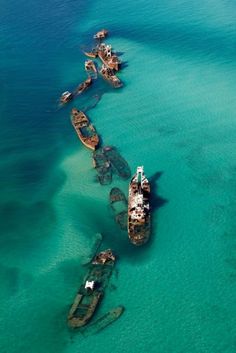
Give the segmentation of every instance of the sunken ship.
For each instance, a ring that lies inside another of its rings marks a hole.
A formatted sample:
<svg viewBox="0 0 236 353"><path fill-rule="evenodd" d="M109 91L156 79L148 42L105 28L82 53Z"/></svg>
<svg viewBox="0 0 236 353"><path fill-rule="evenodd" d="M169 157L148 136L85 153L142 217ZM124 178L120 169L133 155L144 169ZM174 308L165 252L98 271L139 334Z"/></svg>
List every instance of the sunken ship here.
<svg viewBox="0 0 236 353"><path fill-rule="evenodd" d="M83 336L87 337L87 336L98 333L99 332L106 327L111 324L119 318L123 313L125 309L123 306L119 306L110 310L106 313L100 317L95 321L81 329L80 328L80 332L82 332Z"/></svg>
<svg viewBox="0 0 236 353"><path fill-rule="evenodd" d="M108 32L108 30L104 29L103 29L99 31L93 36L94 39L98 39L99 40L103 39L107 36Z"/></svg>
<svg viewBox="0 0 236 353"><path fill-rule="evenodd" d="M88 273L79 290L70 309L68 316L68 325L72 328L79 328L86 325L90 321L94 314L96 309L102 298L109 279L112 273L114 262L115 264L115 257L110 248L106 250L101 252L95 256L90 265Z"/></svg>
<svg viewBox="0 0 236 353"><path fill-rule="evenodd" d="M99 138L94 127L90 122L88 118L85 114L84 112L80 111L75 108L73 108L71 114L71 118L72 124L74 127L79 138L84 145L88 148L94 150L96 149L99 143Z"/></svg>
<svg viewBox="0 0 236 353"><path fill-rule="evenodd" d="M109 196L110 202L110 206L114 216L115 222L119 225L122 230L127 230L127 200L124 194L119 188L115 187L111 189Z"/></svg>
<svg viewBox="0 0 236 353"><path fill-rule="evenodd" d="M144 169L142 166L138 166L136 174L132 178L129 185L128 206L128 235L130 240L132 244L137 245L141 245L147 242L149 238L150 232L150 186L149 182L144 173Z"/></svg>

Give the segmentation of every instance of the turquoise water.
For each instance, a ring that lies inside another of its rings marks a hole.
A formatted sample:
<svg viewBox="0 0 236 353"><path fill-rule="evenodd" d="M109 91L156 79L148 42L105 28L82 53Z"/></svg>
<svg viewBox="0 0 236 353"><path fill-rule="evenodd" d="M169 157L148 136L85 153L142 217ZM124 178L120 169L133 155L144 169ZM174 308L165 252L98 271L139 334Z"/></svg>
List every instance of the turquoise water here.
<svg viewBox="0 0 236 353"><path fill-rule="evenodd" d="M0 87L1 91L0 170L1 199L0 204L0 280L1 286L0 353L43 353L112 352L233 353L236 349L236 275L235 200L236 178L235 118L236 104L235 17L236 9L234 1L205 0L199 3L192 1L135 1L67 1L29 2L1 1L0 24ZM106 144L115 145L130 164L132 171L139 165L144 165L147 176L155 181L153 186L158 198L153 214L153 227L151 241L143 248L134 248L128 242L127 235L114 224L108 205L108 195L111 187L116 185L126 192L128 183L115 178L112 185L103 187L96 183L90 153L78 141L69 120L70 106L57 111L57 99L61 92L72 89L85 78L81 45L90 46L92 33L103 27L110 29L109 42L122 53L121 58L126 64L119 76L125 84L123 90L113 90L100 80L76 101L76 106L83 109L94 103L94 94L99 93L102 99L88 114ZM85 271L83 265L91 255L97 239L96 233L102 233L104 238L103 247L113 247L119 256L117 270L98 313L103 313L115 306L122 304L127 309L120 320L98 334L86 338L71 333L66 326L66 315Z"/></svg>

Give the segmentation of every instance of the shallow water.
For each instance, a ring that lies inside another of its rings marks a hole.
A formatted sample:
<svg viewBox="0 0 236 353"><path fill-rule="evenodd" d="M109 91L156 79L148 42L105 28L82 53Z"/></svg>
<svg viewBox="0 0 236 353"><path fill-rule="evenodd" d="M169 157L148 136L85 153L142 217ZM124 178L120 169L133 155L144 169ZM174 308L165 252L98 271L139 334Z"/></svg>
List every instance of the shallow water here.
<svg viewBox="0 0 236 353"><path fill-rule="evenodd" d="M235 112L236 67L235 62L235 5L233 1L159 1L113 2L52 1L31 3L10 1L2 3L0 15L0 87L1 91L0 170L1 199L0 204L0 281L1 285L0 346L1 353L90 352L152 352L235 353L235 287L236 283L235 192L236 183ZM88 114L102 138L103 143L116 146L128 162L133 173L137 165L143 165L154 190L152 235L149 243L140 249L129 244L127 234L116 225L109 207L109 194L111 187L118 186L127 194L128 183L115 176L111 185L103 186L97 183L91 160L91 153L82 146L71 125L69 113L73 105L57 110L57 100L63 90L72 89L86 78L83 68L85 58L80 50L82 45L90 47L92 33L103 27L110 29L109 41L120 54L125 65L119 75L124 84L122 89L116 91L100 79L73 103L79 110L96 104L95 94L99 93L101 99ZM66 317L69 307L85 273L84 263L88 262L99 236L95 233L103 233L103 247L112 247L119 256L117 267L97 316L118 305L125 305L126 311L118 321L96 335L84 338L69 331L66 324Z"/></svg>

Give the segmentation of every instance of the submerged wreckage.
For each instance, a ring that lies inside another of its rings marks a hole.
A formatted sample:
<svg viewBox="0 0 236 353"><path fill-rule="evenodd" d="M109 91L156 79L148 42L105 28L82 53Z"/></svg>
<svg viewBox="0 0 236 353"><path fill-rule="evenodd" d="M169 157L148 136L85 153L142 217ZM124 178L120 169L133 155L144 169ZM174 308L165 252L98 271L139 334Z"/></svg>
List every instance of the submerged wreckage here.
<svg viewBox="0 0 236 353"><path fill-rule="evenodd" d="M108 33L108 30L104 29L103 29L99 31L92 37L95 39L100 39L98 40L103 39L107 36Z"/></svg>
<svg viewBox="0 0 236 353"><path fill-rule="evenodd" d="M88 78L77 87L74 93L74 95L78 95L85 91L92 83L92 78L90 75Z"/></svg>
<svg viewBox="0 0 236 353"><path fill-rule="evenodd" d="M114 173L123 179L128 179L130 176L130 169L128 163L124 159L119 153L115 147L109 146L105 146L107 147L100 148L93 152L93 164L98 174L97 178L100 184L105 185L110 184L112 180L112 174Z"/></svg>
<svg viewBox="0 0 236 353"><path fill-rule="evenodd" d="M92 83L92 77L89 76L87 79L80 84L79 85L76 89L72 92L67 91L63 92L60 98L60 104L63 105L69 102L75 97L78 95L79 95L85 91Z"/></svg>
<svg viewBox="0 0 236 353"><path fill-rule="evenodd" d="M98 318L98 319L87 326L81 329L82 334L86 337L99 332L106 327L111 324L115 321L123 314L124 310L125 310L123 306L119 306L110 310L105 314Z"/></svg>
<svg viewBox="0 0 236 353"><path fill-rule="evenodd" d="M103 148L103 151L107 159L110 163L112 168L112 171L117 174L117 175L123 179L127 179L130 177L131 173L130 168L128 164L125 159L121 156L115 147L109 146L107 146Z"/></svg>
<svg viewBox="0 0 236 353"><path fill-rule="evenodd" d="M103 149L101 147L93 152L93 165L97 172L97 178L101 185L107 185L111 183L112 181L112 173L111 164L104 153Z"/></svg>
<svg viewBox="0 0 236 353"><path fill-rule="evenodd" d="M120 227L123 230L127 230L127 200L124 194L119 188L115 187L111 189L109 197L110 201L110 205L116 222Z"/></svg>
<svg viewBox="0 0 236 353"><path fill-rule="evenodd" d="M71 328L78 328L86 325L92 317L103 295L109 279L112 273L114 262L115 264L115 257L111 250L109 249L99 253L92 261L90 265L88 273L75 298L71 308L69 312L68 319L68 323Z"/></svg>

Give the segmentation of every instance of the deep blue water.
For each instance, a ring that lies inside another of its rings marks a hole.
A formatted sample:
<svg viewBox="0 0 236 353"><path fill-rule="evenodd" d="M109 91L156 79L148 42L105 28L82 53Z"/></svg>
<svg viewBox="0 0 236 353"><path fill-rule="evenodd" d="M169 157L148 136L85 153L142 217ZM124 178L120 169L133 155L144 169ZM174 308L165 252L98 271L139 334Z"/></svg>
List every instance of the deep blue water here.
<svg viewBox="0 0 236 353"><path fill-rule="evenodd" d="M235 228L236 147L235 99L236 83L235 46L236 30L235 21L236 7L233 1L146 1L127 2L103 1L71 1L25 2L1 1L0 22L0 90L1 96L0 117L1 121L0 140L0 280L1 286L0 353L91 352L118 352L219 353L234 353L236 348L235 287L236 283ZM92 35L103 26L111 32L108 40L121 55L123 68L119 75L125 87L115 91L100 79L83 95L74 102L79 109L85 109L95 104L95 93L102 98L95 107L87 112L105 143L117 146L134 172L137 165L144 165L148 178L154 181L152 185L156 200L152 215L153 223L152 236L148 246L137 249L129 244L126 233L120 231L113 221L108 205L108 197L111 186L119 186L127 193L128 183L115 178L112 185L103 187L96 183L90 153L79 142L70 123L70 110L73 105L58 110L58 98L63 91L72 89L85 78L83 47L89 48L92 44ZM83 265L91 255L97 239L96 233L103 233L103 247L112 247L119 256L115 273L98 314L120 304L127 308L120 320L95 336L84 338L69 331L66 324L66 318L69 307L85 273Z"/></svg>

